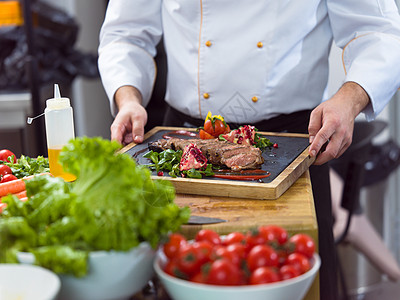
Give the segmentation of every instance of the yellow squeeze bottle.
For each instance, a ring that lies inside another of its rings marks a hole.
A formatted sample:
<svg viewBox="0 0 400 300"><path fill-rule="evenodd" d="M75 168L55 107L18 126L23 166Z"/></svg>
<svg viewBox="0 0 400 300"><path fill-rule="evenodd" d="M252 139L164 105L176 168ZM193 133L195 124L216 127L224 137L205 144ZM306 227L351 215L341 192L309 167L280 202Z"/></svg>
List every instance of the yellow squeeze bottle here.
<svg viewBox="0 0 400 300"><path fill-rule="evenodd" d="M70 99L61 97L58 84L54 84L54 98L46 100L45 117L46 133L50 173L54 176L61 177L66 181L72 181L77 178L72 174L66 173L58 161L59 155L63 146L69 142L70 140L75 138L73 116L73 112L70 103Z"/></svg>

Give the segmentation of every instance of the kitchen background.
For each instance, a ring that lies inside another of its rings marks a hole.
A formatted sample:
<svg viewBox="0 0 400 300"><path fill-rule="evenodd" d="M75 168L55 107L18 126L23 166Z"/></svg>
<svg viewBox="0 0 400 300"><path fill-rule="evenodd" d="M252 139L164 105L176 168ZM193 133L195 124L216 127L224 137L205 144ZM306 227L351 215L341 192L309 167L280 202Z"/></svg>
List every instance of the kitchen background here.
<svg viewBox="0 0 400 300"><path fill-rule="evenodd" d="M105 138L110 138L110 127L112 120L107 98L99 78L88 78L84 76L77 76L70 86L61 86L61 94L70 97L74 111L76 136L101 136ZM386 180L362 190L361 197L364 209L382 236L387 246L399 262L400 260L400 176L398 169ZM22 153L26 154L33 153L34 135L24 121L26 114L31 116L30 99L29 93L9 93L0 90L0 148L11 148L18 155ZM79 25L79 33L75 48L85 53L97 53L99 31L103 20L107 4L107 0L45 0L50 4L59 8L71 15ZM400 121L398 117L400 113L400 92L398 92L387 108L380 114L379 119L388 123L387 129L375 139L374 143L379 144L391 139L400 145ZM381 277L362 255L357 255L352 267L357 271L357 275L348 287L355 289L373 287L375 283L381 281ZM340 86L344 77L344 72L341 60L341 50L333 45L330 60L331 70L328 91L331 96ZM154 121L162 117L163 93L162 88L156 88L152 97L158 101L151 101L153 107L147 130L158 124ZM52 96L52 86L48 85L41 93L42 101ZM165 64L162 55L158 57L159 64ZM13 110L19 110L24 114L21 122L21 115ZM164 79L159 79L158 85L162 87Z"/></svg>

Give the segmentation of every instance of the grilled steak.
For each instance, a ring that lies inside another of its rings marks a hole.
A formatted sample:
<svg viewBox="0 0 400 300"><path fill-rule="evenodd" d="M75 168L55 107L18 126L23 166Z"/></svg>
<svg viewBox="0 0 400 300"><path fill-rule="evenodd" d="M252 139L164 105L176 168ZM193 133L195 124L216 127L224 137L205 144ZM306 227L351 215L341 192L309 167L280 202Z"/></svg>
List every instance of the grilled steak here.
<svg viewBox="0 0 400 300"><path fill-rule="evenodd" d="M184 150L185 146L191 143L195 144L203 153L211 164L216 165L223 165L235 171L238 171L244 169L252 169L259 168L264 161L261 150L252 146L235 144L227 141L221 141L217 139L209 139L205 140L199 139L186 139L173 138L169 139L162 139L148 144L149 149L155 151L160 152L168 149L177 150Z"/></svg>

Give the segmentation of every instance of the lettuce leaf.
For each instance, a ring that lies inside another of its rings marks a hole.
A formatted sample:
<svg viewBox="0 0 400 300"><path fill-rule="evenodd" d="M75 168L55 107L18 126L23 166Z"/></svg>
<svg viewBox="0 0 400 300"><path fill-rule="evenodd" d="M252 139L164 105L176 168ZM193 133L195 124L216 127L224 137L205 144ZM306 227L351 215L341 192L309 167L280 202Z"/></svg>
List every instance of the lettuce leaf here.
<svg viewBox="0 0 400 300"><path fill-rule="evenodd" d="M191 211L187 208L179 208L174 202L175 190L169 181L152 180L148 168L135 165L135 161L127 154L123 154L116 152L122 146L117 143L99 138L84 137L71 140L64 148L60 155L60 162L66 171L75 175L77 179L72 183L66 183L62 179L49 176L38 176L26 182L28 201L22 202L10 196L3 200L9 205L0 216L0 244L6 242L5 250L0 253L0 262L15 260L15 251L28 251L36 254L36 262L59 273L69 273L80 277L87 272L86 260L82 263L82 252L101 250L127 251L144 241L148 241L152 247L156 248L162 238L169 232L178 230L181 224L187 222ZM72 267L71 259L79 259L78 268ZM61 255L62 251L69 255Z"/></svg>

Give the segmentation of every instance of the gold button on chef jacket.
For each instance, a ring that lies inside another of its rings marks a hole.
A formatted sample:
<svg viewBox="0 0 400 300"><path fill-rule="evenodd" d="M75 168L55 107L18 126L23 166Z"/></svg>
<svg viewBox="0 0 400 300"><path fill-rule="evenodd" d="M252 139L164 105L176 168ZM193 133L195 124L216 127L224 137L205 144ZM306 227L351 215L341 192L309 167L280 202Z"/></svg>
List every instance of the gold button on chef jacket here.
<svg viewBox="0 0 400 300"><path fill-rule="evenodd" d="M166 100L171 106L188 115L203 119L208 113L224 115L226 122L244 123L261 121L279 115L315 107L328 97L325 93L328 77L328 57L332 40L344 50L343 63L346 73L345 81L353 81L359 83L371 97L371 103L364 111L368 119L373 119L389 101L400 84L400 68L395 66L400 66L400 18L393 0L369 0L359 1L309 0L249 1L245 0L193 1L182 0L132 1L109 1L105 20L100 33L99 65L102 81L111 103L112 112L116 114L116 107L112 100L115 92L120 86L131 85L140 89L145 107L150 99L156 75L154 59L157 44L163 34L168 60L168 72ZM213 95L208 99L204 94Z"/></svg>

